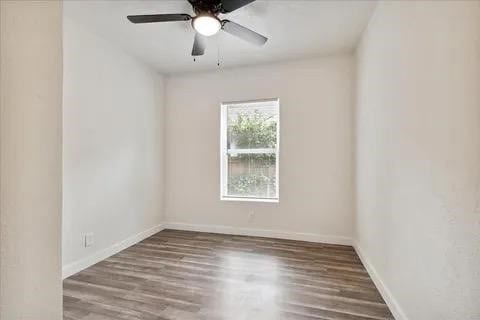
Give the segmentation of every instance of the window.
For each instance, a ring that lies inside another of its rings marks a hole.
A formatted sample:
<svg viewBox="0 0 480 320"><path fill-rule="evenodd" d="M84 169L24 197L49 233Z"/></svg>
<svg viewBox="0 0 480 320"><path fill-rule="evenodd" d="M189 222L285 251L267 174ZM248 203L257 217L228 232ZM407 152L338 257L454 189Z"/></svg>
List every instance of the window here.
<svg viewBox="0 0 480 320"><path fill-rule="evenodd" d="M279 196L278 172L279 156L279 99L228 103L223 103L221 109L221 200L233 200L278 202Z"/></svg>

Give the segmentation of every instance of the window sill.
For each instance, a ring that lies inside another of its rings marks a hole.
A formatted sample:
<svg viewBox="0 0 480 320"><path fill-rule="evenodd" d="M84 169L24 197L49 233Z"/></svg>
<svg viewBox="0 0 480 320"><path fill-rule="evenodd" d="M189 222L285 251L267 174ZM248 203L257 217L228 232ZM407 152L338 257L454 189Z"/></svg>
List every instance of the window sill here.
<svg viewBox="0 0 480 320"><path fill-rule="evenodd" d="M219 199L222 201L230 201L249 202L255 202L274 203L279 203L279 199L271 198L255 198L239 197L235 197L223 196Z"/></svg>

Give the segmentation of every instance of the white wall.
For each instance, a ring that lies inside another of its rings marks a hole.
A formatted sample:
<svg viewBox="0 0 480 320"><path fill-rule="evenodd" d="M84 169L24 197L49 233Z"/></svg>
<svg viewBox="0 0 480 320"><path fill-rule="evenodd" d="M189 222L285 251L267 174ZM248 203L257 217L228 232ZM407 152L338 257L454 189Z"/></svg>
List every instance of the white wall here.
<svg viewBox="0 0 480 320"><path fill-rule="evenodd" d="M397 319L424 320L480 320L480 2L443 1L433 2L406 2L383 2L378 7L358 51L357 159L357 245L378 283L383 282L383 290L397 315Z"/></svg>
<svg viewBox="0 0 480 320"><path fill-rule="evenodd" d="M60 320L62 316L61 258L61 200L62 110L62 10L60 1L0 1L0 176L0 319L9 320L31 319L40 320Z"/></svg>
<svg viewBox="0 0 480 320"><path fill-rule="evenodd" d="M353 132L352 125L354 66L353 55L347 54L297 62L223 70L217 72L172 76L167 81L166 168L166 217L171 227L212 231L266 235L332 242L349 243L353 230ZM226 101L272 98L280 98L281 129L280 164L280 203L260 203L220 201L219 181L220 103ZM250 210L256 214L250 222L248 218Z"/></svg>
<svg viewBox="0 0 480 320"><path fill-rule="evenodd" d="M63 165L64 169L63 240L63 263L67 275L112 252L112 245L159 225L162 219L163 191L163 78L149 68L66 17L64 25L64 142ZM94 232L94 245L84 248L84 234Z"/></svg>

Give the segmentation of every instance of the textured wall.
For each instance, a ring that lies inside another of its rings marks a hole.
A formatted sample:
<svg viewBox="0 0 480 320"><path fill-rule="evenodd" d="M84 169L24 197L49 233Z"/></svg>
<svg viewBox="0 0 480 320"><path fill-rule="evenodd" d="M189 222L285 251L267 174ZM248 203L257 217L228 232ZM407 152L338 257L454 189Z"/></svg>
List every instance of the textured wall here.
<svg viewBox="0 0 480 320"><path fill-rule="evenodd" d="M358 52L357 157L357 244L408 319L413 320L480 320L480 1L447 1L429 2L418 1L392 2L386 1L379 4Z"/></svg>
<svg viewBox="0 0 480 320"><path fill-rule="evenodd" d="M163 197L163 78L153 70L118 48L66 17L64 23L64 88L63 141L64 145L63 160L64 173L63 188L64 195L63 208L63 265L71 270L72 265L128 238L159 225L162 219ZM84 236L93 232L94 244L88 247L84 247Z"/></svg>
<svg viewBox="0 0 480 320"><path fill-rule="evenodd" d="M167 221L197 225L222 226L233 232L239 232L240 227L262 233L257 230L273 230L284 236L298 233L311 235L310 240L349 242L353 231L353 136L352 123L354 68L353 55L343 54L302 61L224 70L212 72L168 77L167 84L166 165L166 209ZM267 98L280 98L280 203L271 203L220 201L220 102ZM250 212L256 213L253 217L249 217Z"/></svg>
<svg viewBox="0 0 480 320"><path fill-rule="evenodd" d="M62 12L61 3L56 1L0 1L0 95L0 173L1 177L0 198L0 320L60 320L62 316L61 251L61 226L62 126Z"/></svg>

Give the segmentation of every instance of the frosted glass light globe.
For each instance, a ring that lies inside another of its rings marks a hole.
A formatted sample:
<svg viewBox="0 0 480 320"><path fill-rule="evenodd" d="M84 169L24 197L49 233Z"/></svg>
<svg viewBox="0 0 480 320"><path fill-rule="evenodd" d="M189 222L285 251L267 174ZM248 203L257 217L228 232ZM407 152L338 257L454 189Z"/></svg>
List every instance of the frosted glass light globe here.
<svg viewBox="0 0 480 320"><path fill-rule="evenodd" d="M217 33L221 28L221 23L216 17L208 15L202 15L194 18L193 22L193 26L196 31L202 35L207 36L211 36Z"/></svg>

